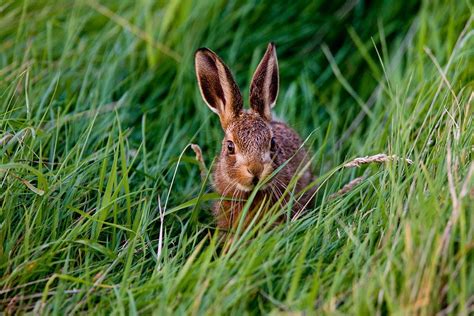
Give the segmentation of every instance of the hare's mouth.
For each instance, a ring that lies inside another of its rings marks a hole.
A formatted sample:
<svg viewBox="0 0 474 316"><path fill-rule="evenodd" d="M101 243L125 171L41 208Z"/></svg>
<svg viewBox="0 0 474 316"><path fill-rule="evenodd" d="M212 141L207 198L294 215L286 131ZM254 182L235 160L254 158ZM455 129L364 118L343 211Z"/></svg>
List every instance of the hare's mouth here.
<svg viewBox="0 0 474 316"><path fill-rule="evenodd" d="M246 185L240 183L237 183L236 186L237 189L244 192L249 192L253 190L253 189L257 186L252 184ZM263 191L267 189L269 187L269 183L264 183L259 189L259 191Z"/></svg>
<svg viewBox="0 0 474 316"><path fill-rule="evenodd" d="M255 171L250 166L244 165L236 169L236 172L233 177L236 181L235 182L235 188L243 192L249 192L255 189L256 186L260 190L265 190L268 186L269 182L267 178L273 170L272 165L268 163L265 164L263 164L263 168Z"/></svg>
<svg viewBox="0 0 474 316"><path fill-rule="evenodd" d="M245 185L238 183L237 182L236 187L237 189L244 192L249 192L253 190L254 186L255 185Z"/></svg>

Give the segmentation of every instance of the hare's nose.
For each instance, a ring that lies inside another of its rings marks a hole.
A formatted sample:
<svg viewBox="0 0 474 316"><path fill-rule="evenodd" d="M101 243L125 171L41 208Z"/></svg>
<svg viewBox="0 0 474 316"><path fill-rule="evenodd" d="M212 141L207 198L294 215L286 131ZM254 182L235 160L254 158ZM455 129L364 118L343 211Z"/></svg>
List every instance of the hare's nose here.
<svg viewBox="0 0 474 316"><path fill-rule="evenodd" d="M255 176L254 176L252 180L252 183L254 186L257 185L259 181L259 177Z"/></svg>
<svg viewBox="0 0 474 316"><path fill-rule="evenodd" d="M261 164L252 164L247 167L247 171L252 175L253 175L252 183L255 185L257 183L258 183L260 177L263 170L263 165Z"/></svg>
<svg viewBox="0 0 474 316"><path fill-rule="evenodd" d="M258 164L254 163L256 164L252 164L247 167L248 172L252 174L253 175L258 176L262 173L263 169L263 165L259 163Z"/></svg>

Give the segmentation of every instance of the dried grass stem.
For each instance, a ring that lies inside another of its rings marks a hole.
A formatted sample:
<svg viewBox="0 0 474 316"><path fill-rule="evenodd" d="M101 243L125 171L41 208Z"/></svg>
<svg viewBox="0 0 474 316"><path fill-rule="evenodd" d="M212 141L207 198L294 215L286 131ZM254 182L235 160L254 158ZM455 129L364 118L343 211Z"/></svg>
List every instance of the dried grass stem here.
<svg viewBox="0 0 474 316"><path fill-rule="evenodd" d="M343 165L346 168L359 167L360 165L374 163L382 163L394 161L404 161L408 163L409 164L413 164L413 161L407 158L401 158L395 155L377 154L375 155L356 158L353 160Z"/></svg>

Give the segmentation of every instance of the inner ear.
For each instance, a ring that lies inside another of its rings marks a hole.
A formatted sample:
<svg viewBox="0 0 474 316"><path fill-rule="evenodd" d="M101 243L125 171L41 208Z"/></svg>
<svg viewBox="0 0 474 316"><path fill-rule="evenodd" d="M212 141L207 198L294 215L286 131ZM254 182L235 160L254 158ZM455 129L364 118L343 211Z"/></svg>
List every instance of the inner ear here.
<svg viewBox="0 0 474 316"><path fill-rule="evenodd" d="M279 89L279 72L275 44L270 43L252 78L250 89L250 104L252 109L258 113L264 118L270 121L272 120L271 109L275 105Z"/></svg>
<svg viewBox="0 0 474 316"><path fill-rule="evenodd" d="M197 79L202 97L211 110L219 115L222 127L225 129L231 121L241 113L243 106L242 98L238 87L229 69L221 59L213 52L206 48L200 48L195 55L195 66Z"/></svg>

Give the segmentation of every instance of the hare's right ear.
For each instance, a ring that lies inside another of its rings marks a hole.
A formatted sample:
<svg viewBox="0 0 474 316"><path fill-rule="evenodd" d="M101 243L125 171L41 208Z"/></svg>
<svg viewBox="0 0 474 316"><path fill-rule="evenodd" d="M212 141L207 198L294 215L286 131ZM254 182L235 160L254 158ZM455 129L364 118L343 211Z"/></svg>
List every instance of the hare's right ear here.
<svg viewBox="0 0 474 316"><path fill-rule="evenodd" d="M202 96L204 100L212 111L218 114L224 130L231 121L241 113L243 106L242 98L238 87L229 69L219 57L213 52L206 48L201 48L195 52L195 67L197 79Z"/></svg>
<svg viewBox="0 0 474 316"><path fill-rule="evenodd" d="M272 120L271 110L275 104L278 95L279 85L279 75L278 64L275 45L273 43L269 43L267 49L252 78L250 89L250 104L251 108L261 115L261 116L269 121Z"/></svg>

